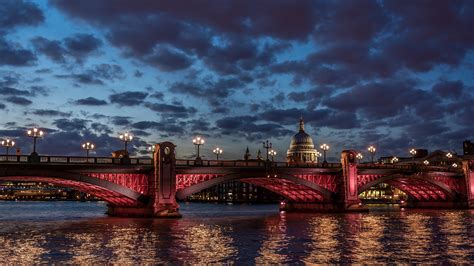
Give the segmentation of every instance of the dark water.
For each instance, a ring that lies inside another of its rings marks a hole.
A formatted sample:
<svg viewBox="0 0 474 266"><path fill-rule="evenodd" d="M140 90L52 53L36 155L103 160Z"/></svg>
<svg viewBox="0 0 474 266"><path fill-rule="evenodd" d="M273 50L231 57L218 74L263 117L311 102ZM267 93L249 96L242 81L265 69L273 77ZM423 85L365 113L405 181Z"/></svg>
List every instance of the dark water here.
<svg viewBox="0 0 474 266"><path fill-rule="evenodd" d="M111 218L104 215L105 203L63 202L0 202L0 263L117 263L153 263L168 262L207 263L212 262L219 263L232 262L240 264L269 263L284 263L399 262L404 263L425 262L448 263L474 263L474 210L452 211L419 211L380 210L359 214L297 214L279 213L275 205L228 205L206 204L181 204L184 218L174 220L128 219Z"/></svg>

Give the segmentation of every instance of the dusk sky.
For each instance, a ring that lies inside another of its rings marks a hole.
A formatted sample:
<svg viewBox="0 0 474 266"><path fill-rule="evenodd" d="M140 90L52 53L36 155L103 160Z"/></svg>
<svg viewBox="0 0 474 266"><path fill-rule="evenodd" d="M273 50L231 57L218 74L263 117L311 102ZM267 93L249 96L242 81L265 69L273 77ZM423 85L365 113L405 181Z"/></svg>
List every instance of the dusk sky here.
<svg viewBox="0 0 474 266"><path fill-rule="evenodd" d="M178 159L193 156L192 137L199 134L207 138L202 150L203 158L213 158L212 149L217 146L223 148L223 159L241 159L247 145L254 156L266 138L273 142L279 160L283 160L300 117L304 118L307 132L312 136L317 148L323 143L331 145L330 160L337 160L342 149L365 150L371 143L378 148L377 157L387 155L407 156L411 147L462 152L462 141L474 138L474 1L402 1L302 1L259 0L255 1L157 1L153 0L77 1L62 0L40 1L0 0L0 137L14 138L24 154L30 153L32 140L26 137L26 128L37 126L46 131L46 137L38 142L39 154L82 155L80 144L87 140L96 143L98 155L105 156L123 147L117 136L127 130L137 136L132 148L135 155L142 154L147 144L172 140L177 146Z"/></svg>

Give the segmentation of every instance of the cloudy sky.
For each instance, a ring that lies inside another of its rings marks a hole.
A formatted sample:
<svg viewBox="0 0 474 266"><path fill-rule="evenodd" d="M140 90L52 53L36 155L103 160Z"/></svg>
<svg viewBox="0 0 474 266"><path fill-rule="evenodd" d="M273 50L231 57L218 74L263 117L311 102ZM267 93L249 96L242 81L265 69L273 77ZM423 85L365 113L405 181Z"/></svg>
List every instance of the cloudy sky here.
<svg viewBox="0 0 474 266"><path fill-rule="evenodd" d="M178 157L189 157L195 152L190 139L197 134L205 136L207 142L202 151L206 158L213 158L211 150L217 145L224 149L223 159L241 158L247 145L254 154L266 139L272 141L282 161L300 116L304 116L307 131L318 146L324 142L331 146L330 156L336 160L341 150L350 148L364 151L369 144L377 145L379 155L408 155L408 147L462 151L462 140L474 138L474 1L402 1L303 1L260 0L256 1L162 1L150 0L80 1L58 0L43 1L1 0L0 9L0 137L14 137L24 153L30 153L31 139L25 138L25 130L33 125L44 128L48 135L38 145L39 152L45 154L82 154L80 144L87 140L97 143L97 155L107 155L123 146L117 139L119 132L130 131L137 137L132 150L139 155L148 143L170 140L178 144Z"/></svg>

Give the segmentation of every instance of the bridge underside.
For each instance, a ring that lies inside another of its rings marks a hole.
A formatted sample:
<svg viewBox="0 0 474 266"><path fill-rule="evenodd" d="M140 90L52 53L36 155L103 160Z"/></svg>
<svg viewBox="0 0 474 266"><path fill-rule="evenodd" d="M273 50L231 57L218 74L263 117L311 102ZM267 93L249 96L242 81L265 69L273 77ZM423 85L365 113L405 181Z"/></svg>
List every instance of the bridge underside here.
<svg viewBox="0 0 474 266"><path fill-rule="evenodd" d="M331 200L326 198L317 191L301 184L297 184L289 180L284 179L268 178L245 178L238 181L252 184L258 186L262 187L282 196L291 202L311 203L320 202L328 202Z"/></svg>
<svg viewBox="0 0 474 266"><path fill-rule="evenodd" d="M136 196L134 199L111 189L107 189L106 187L98 185L69 179L65 179L54 177L23 176L7 176L5 177L0 177L0 181L34 182L49 183L59 187L70 188L86 193L90 194L113 205L118 206L125 206L129 207L136 206L141 206L143 205Z"/></svg>
<svg viewBox="0 0 474 266"><path fill-rule="evenodd" d="M385 183L404 192L408 195L408 202L404 204L411 207L434 208L452 208L465 207L465 201L463 198L462 194L459 190L458 184L442 182L433 178L424 176L413 176L394 175L390 176L384 176L365 184L358 190L359 194L371 187L375 186L381 183Z"/></svg>

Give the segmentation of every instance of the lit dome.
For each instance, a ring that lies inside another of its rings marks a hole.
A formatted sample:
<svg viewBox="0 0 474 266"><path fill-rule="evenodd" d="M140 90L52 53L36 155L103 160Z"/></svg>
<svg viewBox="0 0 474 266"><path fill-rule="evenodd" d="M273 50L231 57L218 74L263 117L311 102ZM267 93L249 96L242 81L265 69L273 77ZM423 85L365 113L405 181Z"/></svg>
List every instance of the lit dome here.
<svg viewBox="0 0 474 266"><path fill-rule="evenodd" d="M314 146L311 136L304 131L304 123L303 119L300 119L299 126L299 132L292 137L289 149L287 152L287 162L317 162L317 152Z"/></svg>

